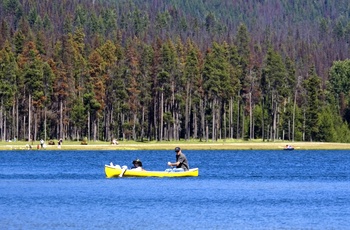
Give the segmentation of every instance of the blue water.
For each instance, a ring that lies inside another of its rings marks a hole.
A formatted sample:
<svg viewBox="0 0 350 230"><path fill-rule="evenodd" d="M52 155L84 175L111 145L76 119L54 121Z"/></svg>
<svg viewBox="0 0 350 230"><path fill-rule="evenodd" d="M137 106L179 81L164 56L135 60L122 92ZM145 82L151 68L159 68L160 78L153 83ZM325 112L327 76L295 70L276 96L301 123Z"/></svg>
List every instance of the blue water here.
<svg viewBox="0 0 350 230"><path fill-rule="evenodd" d="M344 151L233 151L185 151L191 167L199 167L199 177L191 178L120 178L106 179L104 173L104 165L111 162L122 165L130 165L135 158L140 158L146 170L165 170L167 161L174 161L175 154L171 151L23 151L0 151L0 229L178 229L350 229L350 151Z"/></svg>

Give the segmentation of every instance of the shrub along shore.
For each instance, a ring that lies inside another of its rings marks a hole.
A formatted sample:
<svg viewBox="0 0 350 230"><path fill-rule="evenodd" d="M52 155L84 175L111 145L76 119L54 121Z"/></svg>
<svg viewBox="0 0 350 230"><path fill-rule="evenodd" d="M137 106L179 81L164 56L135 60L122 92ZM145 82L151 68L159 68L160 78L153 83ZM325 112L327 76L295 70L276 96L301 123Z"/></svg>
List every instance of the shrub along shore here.
<svg viewBox="0 0 350 230"><path fill-rule="evenodd" d="M291 145L297 150L335 150L350 149L350 144L348 143L313 142L293 142L279 141L271 142L265 141L265 142L256 140L252 141L239 141L235 140L225 141L221 140L216 142L208 141L210 142L193 141L195 140L187 141L182 140L180 141L164 141L160 142L154 141L146 142L124 141L119 141L117 145L113 145L109 142L95 141L97 142L91 141L86 144L88 145L81 145L81 142L75 141L64 141L60 147L57 145L58 141L55 141L55 145L49 145L46 141L43 149L41 149L40 140L36 141L30 142L19 141L13 142L0 142L0 150L55 150L173 150L176 146L180 146L183 150L282 150L287 145Z"/></svg>

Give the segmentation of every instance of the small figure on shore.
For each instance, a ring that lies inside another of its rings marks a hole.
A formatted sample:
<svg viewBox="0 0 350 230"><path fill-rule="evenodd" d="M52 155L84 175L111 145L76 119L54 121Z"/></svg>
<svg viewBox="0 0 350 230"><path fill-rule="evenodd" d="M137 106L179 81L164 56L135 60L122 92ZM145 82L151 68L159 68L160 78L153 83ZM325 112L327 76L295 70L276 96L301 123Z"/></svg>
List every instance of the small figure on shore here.
<svg viewBox="0 0 350 230"><path fill-rule="evenodd" d="M61 138L58 142L58 148L60 149L62 145L63 140Z"/></svg>
<svg viewBox="0 0 350 230"><path fill-rule="evenodd" d="M43 149L44 145L44 140L42 139L41 138L40 143L41 149Z"/></svg>
<svg viewBox="0 0 350 230"><path fill-rule="evenodd" d="M116 139L113 139L111 143L113 145L118 145L118 143Z"/></svg>

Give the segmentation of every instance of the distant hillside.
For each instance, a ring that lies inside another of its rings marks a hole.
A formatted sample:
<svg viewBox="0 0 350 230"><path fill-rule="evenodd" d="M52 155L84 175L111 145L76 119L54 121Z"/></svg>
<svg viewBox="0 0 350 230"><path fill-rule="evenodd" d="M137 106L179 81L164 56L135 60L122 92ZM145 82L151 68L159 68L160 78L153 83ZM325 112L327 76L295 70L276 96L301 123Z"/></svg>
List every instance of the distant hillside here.
<svg viewBox="0 0 350 230"><path fill-rule="evenodd" d="M350 2L346 0L317 0L313 1L297 0L188 0L183 1L171 0L167 1L155 0L92 0L88 1L78 0L63 1L59 0L44 0L38 1L16 0L4 0L0 5L1 30L6 31L7 36L26 23L34 32L44 29L47 39L56 40L67 31L73 31L78 27L83 27L87 35L86 41L93 46L95 35L99 35L100 39L117 37L117 30L124 40L134 35L151 44L156 38L175 38L179 37L185 41L188 38L193 39L202 49L206 49L214 41L233 41L239 25L243 22L247 27L253 44L261 44L271 41L274 47L292 57L300 64L299 68L304 69L305 65L309 66L310 62L315 64L317 72L321 77L327 77L327 71L334 60L341 60L349 57L350 23L349 18ZM1 35L0 46L6 39ZM29 21L23 23L24 18Z"/></svg>

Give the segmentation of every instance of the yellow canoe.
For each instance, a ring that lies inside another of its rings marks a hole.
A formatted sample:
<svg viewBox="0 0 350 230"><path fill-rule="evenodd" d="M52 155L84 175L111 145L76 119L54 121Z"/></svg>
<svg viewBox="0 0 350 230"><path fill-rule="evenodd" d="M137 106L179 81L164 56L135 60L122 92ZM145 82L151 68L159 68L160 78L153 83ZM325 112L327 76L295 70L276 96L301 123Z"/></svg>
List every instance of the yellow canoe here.
<svg viewBox="0 0 350 230"><path fill-rule="evenodd" d="M194 168L187 171L181 172L177 172L157 171L144 171L126 170L122 176L125 177L197 177L199 172L198 168ZM116 167L108 165L105 165L105 173L107 178L118 177L122 173L123 169Z"/></svg>

